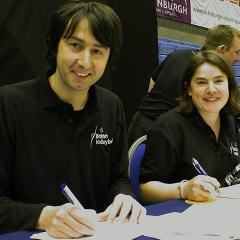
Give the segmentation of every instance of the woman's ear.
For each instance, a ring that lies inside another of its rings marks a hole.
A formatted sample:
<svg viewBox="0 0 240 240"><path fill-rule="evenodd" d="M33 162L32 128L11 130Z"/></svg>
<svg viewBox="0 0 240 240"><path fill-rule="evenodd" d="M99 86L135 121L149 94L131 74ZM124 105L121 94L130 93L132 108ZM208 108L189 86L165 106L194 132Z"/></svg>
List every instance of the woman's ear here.
<svg viewBox="0 0 240 240"><path fill-rule="evenodd" d="M189 85L186 81L184 84L186 89L187 89L189 97L190 95L191 97L191 94L189 90Z"/></svg>

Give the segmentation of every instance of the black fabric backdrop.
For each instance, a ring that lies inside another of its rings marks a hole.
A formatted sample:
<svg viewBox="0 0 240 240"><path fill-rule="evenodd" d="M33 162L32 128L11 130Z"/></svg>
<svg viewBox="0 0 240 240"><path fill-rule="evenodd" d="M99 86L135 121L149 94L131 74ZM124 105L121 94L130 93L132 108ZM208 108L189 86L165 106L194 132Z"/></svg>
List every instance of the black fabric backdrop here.
<svg viewBox="0 0 240 240"><path fill-rule="evenodd" d="M137 111L142 99L147 92L150 75L158 64L157 29L156 4L155 0L102 0L102 2L107 2L117 13L121 19L123 26L123 46L120 57L116 65L117 69L113 72L106 72L103 77L99 80L98 85L113 91L119 96L123 104L125 112L127 125L128 126L133 114ZM50 15L57 7L66 2L66 0L0 0L0 86L30 79L37 77L49 65L45 59L46 46L45 45L45 37L47 32Z"/></svg>

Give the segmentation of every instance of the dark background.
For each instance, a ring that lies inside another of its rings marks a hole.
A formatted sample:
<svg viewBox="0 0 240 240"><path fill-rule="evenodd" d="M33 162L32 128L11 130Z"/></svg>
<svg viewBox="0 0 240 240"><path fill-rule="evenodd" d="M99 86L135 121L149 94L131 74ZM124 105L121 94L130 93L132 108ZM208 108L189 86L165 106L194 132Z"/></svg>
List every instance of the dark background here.
<svg viewBox="0 0 240 240"><path fill-rule="evenodd" d="M158 64L158 45L156 7L156 0L102 0L102 2L106 2L114 9L121 19L123 26L123 47L115 71L111 72L106 72L97 84L110 90L116 93L122 101L125 112L127 127L132 117L137 110L143 98L147 91L151 74ZM45 59L46 48L45 43L45 38L51 13L55 11L57 7L66 2L66 0L0 0L0 86L14 83L38 77L48 65Z"/></svg>

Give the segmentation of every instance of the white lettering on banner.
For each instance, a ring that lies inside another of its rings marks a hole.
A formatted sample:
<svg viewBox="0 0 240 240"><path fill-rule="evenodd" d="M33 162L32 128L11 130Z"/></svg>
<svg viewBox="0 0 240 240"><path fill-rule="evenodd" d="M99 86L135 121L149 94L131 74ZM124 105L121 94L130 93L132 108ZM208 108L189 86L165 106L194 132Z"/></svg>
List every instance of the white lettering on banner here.
<svg viewBox="0 0 240 240"><path fill-rule="evenodd" d="M175 4L177 3L170 2L166 0L157 0L157 6L168 10L163 10L162 13L167 14L168 14L172 15L173 13L172 12L182 13L183 14L187 14L187 7L180 4Z"/></svg>
<svg viewBox="0 0 240 240"><path fill-rule="evenodd" d="M196 0L191 0L191 24L204 27L206 28L210 28L220 24L223 24L230 25L240 30L240 20L239 18L240 14L240 10L239 6L225 2L217 0L206 0L202 1Z"/></svg>
<svg viewBox="0 0 240 240"><path fill-rule="evenodd" d="M230 17L223 16L220 14L216 14L208 10L209 11L199 9L193 8L193 11L196 12L206 15L216 18L219 20L223 20L229 22L233 22L237 24L240 24L240 20L235 19Z"/></svg>

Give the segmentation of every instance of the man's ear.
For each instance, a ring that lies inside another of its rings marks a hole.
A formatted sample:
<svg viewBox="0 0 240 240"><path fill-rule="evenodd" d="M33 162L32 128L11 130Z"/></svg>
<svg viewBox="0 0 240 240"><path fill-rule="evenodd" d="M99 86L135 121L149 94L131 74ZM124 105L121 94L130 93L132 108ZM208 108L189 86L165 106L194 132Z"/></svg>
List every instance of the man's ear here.
<svg viewBox="0 0 240 240"><path fill-rule="evenodd" d="M227 48L227 46L225 45L221 45L217 47L216 50L219 54L223 54L223 53Z"/></svg>

